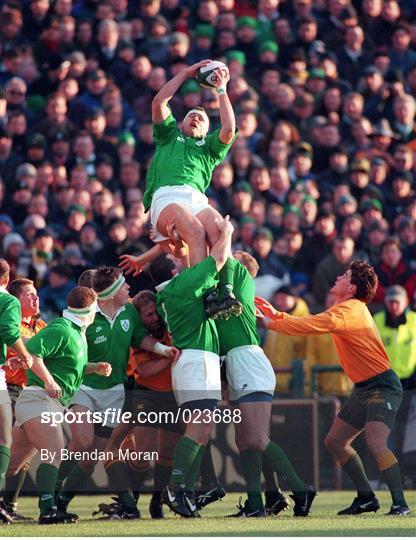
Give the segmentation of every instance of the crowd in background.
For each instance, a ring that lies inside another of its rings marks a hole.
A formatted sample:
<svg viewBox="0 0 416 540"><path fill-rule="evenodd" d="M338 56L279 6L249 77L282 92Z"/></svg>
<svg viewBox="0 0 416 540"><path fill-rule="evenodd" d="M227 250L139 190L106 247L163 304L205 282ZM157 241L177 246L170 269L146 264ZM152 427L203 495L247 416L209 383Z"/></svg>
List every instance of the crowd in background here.
<svg viewBox="0 0 416 540"><path fill-rule="evenodd" d="M329 292L335 278L356 258L368 259L375 267L380 281L373 309L387 307L386 291L399 284L405 307L415 302L416 278L416 2L411 0L135 0L4 0L0 7L0 255L8 260L14 277L32 278L40 291L42 313L52 318L64 308L66 295L84 269L102 264L117 265L121 253L138 254L150 247L148 221L142 202L146 173L154 149L151 119L151 99L164 83L184 67L205 58L224 60L231 71L228 89L240 132L227 159L214 172L208 195L211 202L223 215L229 214L236 224L234 246L251 252L260 263L257 291L291 313L302 307L313 311L330 304ZM170 103L178 122L190 108L203 105L215 130L219 122L218 95L189 79ZM145 272L135 281L133 292L150 286Z"/></svg>

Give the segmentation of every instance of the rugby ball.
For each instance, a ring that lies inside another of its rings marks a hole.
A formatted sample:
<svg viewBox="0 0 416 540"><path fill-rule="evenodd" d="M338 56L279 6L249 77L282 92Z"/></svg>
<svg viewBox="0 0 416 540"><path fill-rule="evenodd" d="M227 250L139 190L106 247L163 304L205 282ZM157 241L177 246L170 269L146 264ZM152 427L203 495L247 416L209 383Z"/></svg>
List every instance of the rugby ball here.
<svg viewBox="0 0 416 540"><path fill-rule="evenodd" d="M196 74L196 78L201 87L208 88L215 88L218 83L217 76L215 72L216 69L220 69L228 73L228 68L223 62L219 61L213 61L208 64L198 69Z"/></svg>

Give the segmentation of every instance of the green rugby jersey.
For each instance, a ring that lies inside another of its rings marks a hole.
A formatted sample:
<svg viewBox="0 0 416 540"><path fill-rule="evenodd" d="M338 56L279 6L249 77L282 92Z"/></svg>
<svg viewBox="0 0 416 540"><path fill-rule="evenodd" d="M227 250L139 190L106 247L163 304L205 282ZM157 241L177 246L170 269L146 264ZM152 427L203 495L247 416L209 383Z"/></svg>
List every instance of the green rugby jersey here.
<svg viewBox="0 0 416 540"><path fill-rule="evenodd" d="M161 123L153 125L154 138L156 150L147 174L145 192L143 196L143 201L146 211L150 208L153 195L158 188L166 186L173 186L188 185L201 192L205 192L210 183L213 170L226 156L237 135L237 133L230 144L223 144L219 138L219 129L203 138L195 138L186 136L178 129L175 118L171 115Z"/></svg>
<svg viewBox="0 0 416 540"><path fill-rule="evenodd" d="M221 319L215 320L219 335L221 355L225 355L232 349L240 346L251 345L259 345L260 342L256 324L255 307L254 303L255 291L254 281L245 267L240 262L233 258L234 266L234 278L233 291L236 297L242 304L243 310L240 316L232 316L227 320Z"/></svg>
<svg viewBox="0 0 416 540"><path fill-rule="evenodd" d="M0 365L5 364L7 353L7 347L14 344L20 337L21 313L21 307L17 298L9 294L4 287L0 287Z"/></svg>
<svg viewBox="0 0 416 540"><path fill-rule="evenodd" d="M218 283L218 275L215 258L209 256L200 263L190 268L185 269L177 275L161 290L157 294L157 310L165 321L167 328L173 339L173 345L180 349L192 349L212 352L218 354L219 350L218 334L213 320L207 319L204 308L203 295Z"/></svg>
<svg viewBox="0 0 416 540"><path fill-rule="evenodd" d="M87 343L79 325L64 317L59 317L28 340L26 347L30 353L43 359L45 365L55 381L62 388L62 396L59 400L64 406L68 405L83 379L83 373L88 361ZM44 387L44 383L30 368L27 372L27 386L33 385Z"/></svg>
<svg viewBox="0 0 416 540"><path fill-rule="evenodd" d="M112 372L109 378L94 374L85 375L83 384L95 389L108 389L127 380L127 366L130 354L130 346L137 347L148 334L148 332L141 321L135 307L129 303L119 309L114 319L110 319L98 310L93 324L89 326L86 332L88 347L88 359L89 363L106 362L112 364Z"/></svg>

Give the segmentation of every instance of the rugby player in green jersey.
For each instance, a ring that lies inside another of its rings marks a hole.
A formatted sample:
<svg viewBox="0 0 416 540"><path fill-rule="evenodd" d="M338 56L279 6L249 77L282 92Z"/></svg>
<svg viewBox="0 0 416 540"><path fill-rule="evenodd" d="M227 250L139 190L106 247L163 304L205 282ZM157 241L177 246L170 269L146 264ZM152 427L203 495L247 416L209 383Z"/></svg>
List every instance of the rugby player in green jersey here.
<svg viewBox="0 0 416 540"><path fill-rule="evenodd" d="M16 353L17 357L12 360L12 368L29 368L32 364L32 359L25 346L20 336L21 328L21 309L20 304L17 298L9 294L6 288L9 282L10 268L6 260L0 259L0 493L3 487L4 478L9 465L10 457L11 436L13 416L11 402L7 388L5 372L1 367L6 363L7 347L9 347ZM0 501L0 522L6 523L10 523L12 519L7 510L3 501Z"/></svg>
<svg viewBox="0 0 416 540"><path fill-rule="evenodd" d="M228 72L216 70L218 84L216 88L219 98L221 127L209 135L209 118L204 109L199 107L190 110L186 115L179 130L168 103L187 78L194 77L198 69L208 64L211 60L204 60L182 70L162 87L153 99L152 106L152 118L156 151L148 171L143 199L146 211L150 210L151 223L155 232L154 241L158 243L165 242L168 238L168 226L173 221L179 234L189 246L190 265L194 265L202 261L207 255L207 247L214 245L218 238L217 222L223 221L221 215L210 205L204 193L210 184L213 170L225 157L236 137L235 115L227 93ZM233 271L228 260L220 273L219 290L218 298L213 294L208 295L207 304L207 314L214 316L236 314L241 313L241 307L232 292ZM144 263L153 259L163 251L160 244L147 253L145 258L138 258L127 255L122 256L121 268L128 271L138 271Z"/></svg>
<svg viewBox="0 0 416 540"><path fill-rule="evenodd" d="M91 289L84 287L75 287L67 296L68 309L64 310L63 315L41 330L27 342L27 348L33 358L33 364L27 375L27 385L20 394L15 407L16 420L14 434L16 444L27 449L30 454L35 449L41 454L41 462L36 475L36 485L39 497L39 524L74 523L77 519L77 515L59 511L55 505L54 494L58 470L65 446L62 422L65 409L81 383L85 372L106 377L111 374L111 365L105 362L88 363L87 346L85 331L94 319L96 310L96 295ZM53 421L59 417L62 421Z"/></svg>
<svg viewBox="0 0 416 540"><path fill-rule="evenodd" d="M163 501L175 512L186 517L196 517L197 513L194 497L195 482L199 472L202 458L212 430L212 415L205 416L201 422L201 412L213 411L221 395L218 333L213 320L206 317L203 297L207 290L215 286L218 280L218 273L227 261L231 251L231 239L233 228L227 217L217 224L220 233L217 241L212 248L211 255L205 258L199 263L178 273L173 261L163 254L152 262L149 269L156 286L158 311L164 319L174 345L182 350L179 359L172 364L172 385L176 399L182 410L186 415L186 431L175 448L171 481L163 496Z"/></svg>
<svg viewBox="0 0 416 540"><path fill-rule="evenodd" d="M266 461L279 478L285 478L293 492L292 497L295 501L294 516L306 516L317 492L299 478L283 449L269 439L271 408L275 386L275 375L270 362L259 345L260 341L256 324L256 311L254 302L255 292L254 279L258 270L258 264L252 256L245 252L235 252L234 267L234 288L237 299L243 304L242 316L216 321L220 344L220 354L226 357L226 373L229 389L230 401L241 413L239 423L235 422L236 443L239 450L242 468L247 487L248 499L246 503L234 517L260 517L265 516L261 492L262 459ZM286 499L282 495L277 497L270 509L272 514L287 507Z"/></svg>
<svg viewBox="0 0 416 540"><path fill-rule="evenodd" d="M84 420L70 425L72 438L68 447L70 451L75 449L87 452L104 450L112 434L113 428L118 425L119 414L122 410L125 398L124 384L127 380L127 367L131 346L160 354L173 360L178 353L176 347L167 347L149 336L134 307L129 301L129 287L120 269L109 267L100 267L92 274L92 286L98 297L97 312L93 323L85 333L88 344L88 357L90 362L108 361L112 367L111 377L104 379L93 374L85 377L78 391L71 400L71 410L75 413L101 413L103 420L102 424L94 423ZM57 500L58 508L65 512L68 504L93 472L97 461L91 459L77 462L69 460L63 463L59 473L59 481L67 477L64 487ZM132 517L138 517L137 509L135 508Z"/></svg>

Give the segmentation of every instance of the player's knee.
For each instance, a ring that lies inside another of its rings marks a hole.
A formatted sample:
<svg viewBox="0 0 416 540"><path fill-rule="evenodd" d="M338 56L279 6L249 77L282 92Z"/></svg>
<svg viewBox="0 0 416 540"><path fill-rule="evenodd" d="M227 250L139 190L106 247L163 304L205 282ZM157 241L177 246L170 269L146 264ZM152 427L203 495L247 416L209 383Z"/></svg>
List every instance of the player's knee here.
<svg viewBox="0 0 416 540"><path fill-rule="evenodd" d="M338 451L336 450L340 450L343 446L337 438L333 436L332 436L330 432L325 438L324 441L325 446L328 451L332 453Z"/></svg>
<svg viewBox="0 0 416 540"><path fill-rule="evenodd" d="M87 435L83 436L77 437L72 440L70 444L70 450L74 452L83 452L88 451L91 447L93 443L93 436L90 436Z"/></svg>
<svg viewBox="0 0 416 540"><path fill-rule="evenodd" d="M375 456L388 450L387 445L387 441L382 437L376 436L370 433L366 433L365 438L366 444L369 450L373 456Z"/></svg>
<svg viewBox="0 0 416 540"><path fill-rule="evenodd" d="M247 435L245 443L246 441L245 448L255 452L263 452L267 446L268 440L268 438L260 434L254 434L250 435Z"/></svg>

